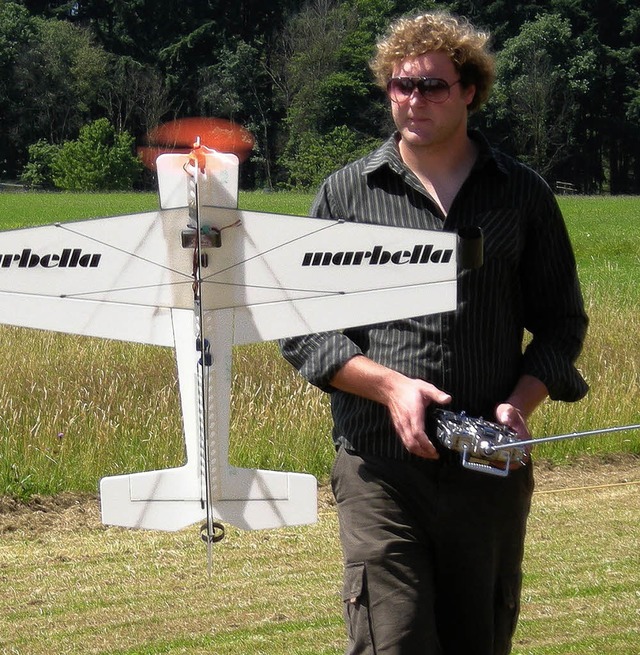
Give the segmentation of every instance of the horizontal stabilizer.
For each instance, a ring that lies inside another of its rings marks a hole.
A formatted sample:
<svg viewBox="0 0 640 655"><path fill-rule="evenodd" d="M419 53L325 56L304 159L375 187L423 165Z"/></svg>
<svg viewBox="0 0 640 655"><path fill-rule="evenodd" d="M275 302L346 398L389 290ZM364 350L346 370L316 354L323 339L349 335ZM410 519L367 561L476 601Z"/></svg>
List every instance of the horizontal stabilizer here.
<svg viewBox="0 0 640 655"><path fill-rule="evenodd" d="M199 476L194 466L187 465L179 468L108 477L101 480L100 488L103 524L126 527L175 531L206 519L206 509L201 497ZM214 519L246 530L274 528L290 525L300 525L315 522L317 514L317 483L314 477L306 474L231 468L226 473L219 499L214 500L212 510Z"/></svg>
<svg viewBox="0 0 640 655"><path fill-rule="evenodd" d="M194 483L198 481L197 473L191 465L179 468L107 477L100 479L100 490L102 522L107 525L158 530L175 531L193 524L203 519L206 512L200 498L199 489L193 489ZM133 489L140 483L158 491L147 498L134 498Z"/></svg>
<svg viewBox="0 0 640 655"><path fill-rule="evenodd" d="M224 473L221 486L223 500L214 500L213 507L214 518L243 529L259 529L279 527L289 525L304 525L317 521L317 480L311 475L305 474L229 467Z"/></svg>

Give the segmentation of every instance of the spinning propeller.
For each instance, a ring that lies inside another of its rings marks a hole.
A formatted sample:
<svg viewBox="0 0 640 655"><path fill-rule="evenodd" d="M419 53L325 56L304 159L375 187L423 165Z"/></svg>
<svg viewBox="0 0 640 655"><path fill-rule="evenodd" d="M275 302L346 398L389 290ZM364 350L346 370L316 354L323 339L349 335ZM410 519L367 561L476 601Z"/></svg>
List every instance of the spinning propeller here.
<svg viewBox="0 0 640 655"><path fill-rule="evenodd" d="M172 153L183 154L190 154L195 144L206 147L221 153L233 154L237 157L240 163L246 160L254 146L255 140L252 134L246 129L233 122L224 119L200 117L191 117L178 119L165 123L155 128L148 133L146 139L148 145L139 148L138 153L145 166L152 170L156 170L156 161L159 155Z"/></svg>

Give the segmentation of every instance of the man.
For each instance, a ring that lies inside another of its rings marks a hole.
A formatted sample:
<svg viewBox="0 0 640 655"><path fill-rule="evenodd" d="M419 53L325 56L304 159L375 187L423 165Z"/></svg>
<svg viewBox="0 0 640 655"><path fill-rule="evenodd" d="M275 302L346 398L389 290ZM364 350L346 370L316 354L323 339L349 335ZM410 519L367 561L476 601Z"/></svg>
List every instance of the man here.
<svg viewBox="0 0 640 655"><path fill-rule="evenodd" d="M337 455L331 479L338 509L345 562L343 600L351 655L495 655L509 653L518 614L525 527L533 485L531 465L517 468L504 478L462 468L458 455L435 443L428 426L429 407L441 405L508 425L523 439L528 438L527 419L545 397L573 402L584 396L588 387L574 367L587 327L572 251L560 211L548 186L532 171L490 147L480 133L467 131L467 116L487 99L494 76L493 58L487 47L488 37L464 21L442 12L397 20L379 45L371 66L379 84L387 91L397 132L376 151L332 175L322 186L311 211L315 216L450 231L470 226L482 227L485 241L484 266L460 274L458 311L288 340L281 344L283 354L311 382L330 393ZM523 351L524 329L533 335Z"/></svg>

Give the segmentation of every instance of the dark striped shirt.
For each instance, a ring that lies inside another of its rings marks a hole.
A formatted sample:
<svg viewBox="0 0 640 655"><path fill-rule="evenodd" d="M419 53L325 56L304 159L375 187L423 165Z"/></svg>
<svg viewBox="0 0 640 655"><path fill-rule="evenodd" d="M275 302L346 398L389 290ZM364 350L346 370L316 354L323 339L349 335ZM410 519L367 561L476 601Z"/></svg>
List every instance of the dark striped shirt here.
<svg viewBox="0 0 640 655"><path fill-rule="evenodd" d="M283 355L309 382L331 393L335 444L362 453L400 458L410 457L395 434L386 407L372 401L333 389L329 382L346 361L359 353L408 376L428 381L452 395L451 409L492 419L495 405L508 397L520 376L527 373L543 381L554 400L576 401L587 393L587 385L574 366L584 339L587 321L577 277L574 257L561 212L548 185L530 169L490 147L481 134L470 133L479 146L479 158L445 217L400 156L393 136L382 147L330 176L321 187L312 209L312 215L361 222L437 230L456 231L463 227L481 226L485 239L484 265L479 269L461 272L458 282L458 309L453 312L285 340L280 343ZM523 349L525 329L532 335Z"/></svg>

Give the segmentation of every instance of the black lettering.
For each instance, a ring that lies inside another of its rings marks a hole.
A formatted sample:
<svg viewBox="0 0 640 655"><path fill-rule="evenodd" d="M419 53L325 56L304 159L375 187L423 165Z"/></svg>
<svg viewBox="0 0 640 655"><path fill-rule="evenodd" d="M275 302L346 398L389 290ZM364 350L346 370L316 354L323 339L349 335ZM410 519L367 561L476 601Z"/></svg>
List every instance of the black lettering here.
<svg viewBox="0 0 640 655"><path fill-rule="evenodd" d="M344 254L343 252L339 252L334 254L331 260L331 263L338 266L343 264Z"/></svg>
<svg viewBox="0 0 640 655"><path fill-rule="evenodd" d="M28 263L30 258L31 253L31 249L23 249L22 253L20 257L18 266L21 268L25 268L28 267Z"/></svg>
<svg viewBox="0 0 640 655"><path fill-rule="evenodd" d="M370 265L374 265L378 264L382 250L383 249L379 246L375 246L373 250L370 254L370 259L369 263Z"/></svg>
<svg viewBox="0 0 640 655"><path fill-rule="evenodd" d="M64 268L68 266L69 258L70 260L71 250L66 248L64 249L63 249L59 265L59 267Z"/></svg>
<svg viewBox="0 0 640 655"><path fill-rule="evenodd" d="M410 261L411 253L408 251L396 251L391 257L391 261L395 264L401 265L406 263Z"/></svg>
<svg viewBox="0 0 640 655"><path fill-rule="evenodd" d="M98 266L100 259L101 255L97 254L87 254L80 257L78 261L78 266L86 268L94 268Z"/></svg>
<svg viewBox="0 0 640 655"><path fill-rule="evenodd" d="M303 255L302 266L357 266L365 264L372 265L384 265L390 263L397 265L411 264L448 263L452 260L454 251L450 249L435 249L432 244L421 245L417 244L410 250L398 250L394 252L386 250L380 245L375 246L369 251L308 252ZM71 266L98 267L101 255L80 255L80 251L75 248L72 252L67 249L63 251L59 264L60 268L65 265Z"/></svg>
<svg viewBox="0 0 640 655"><path fill-rule="evenodd" d="M422 250L422 254L419 263L423 264L428 262L430 258L433 249L433 245L425 245Z"/></svg>
<svg viewBox="0 0 640 655"><path fill-rule="evenodd" d="M424 247L425 246L416 245L413 250L412 253L410 261L411 264L415 264L419 262L420 258L420 256Z"/></svg>
<svg viewBox="0 0 640 655"><path fill-rule="evenodd" d="M9 268L16 262L18 269L35 268L39 266L47 269L56 268L73 268L77 267L90 268L98 268L101 260L102 254L98 253L87 253L83 254L82 249L77 248L73 249L68 248L64 248L60 254L56 253L37 254L30 248L23 248L19 254L0 254L0 268ZM309 257L315 256L312 252L305 255Z"/></svg>
<svg viewBox="0 0 640 655"><path fill-rule="evenodd" d="M41 265L46 268L53 268L58 266L59 259L60 259L59 255L53 254L49 254L51 255L46 255L41 258Z"/></svg>

